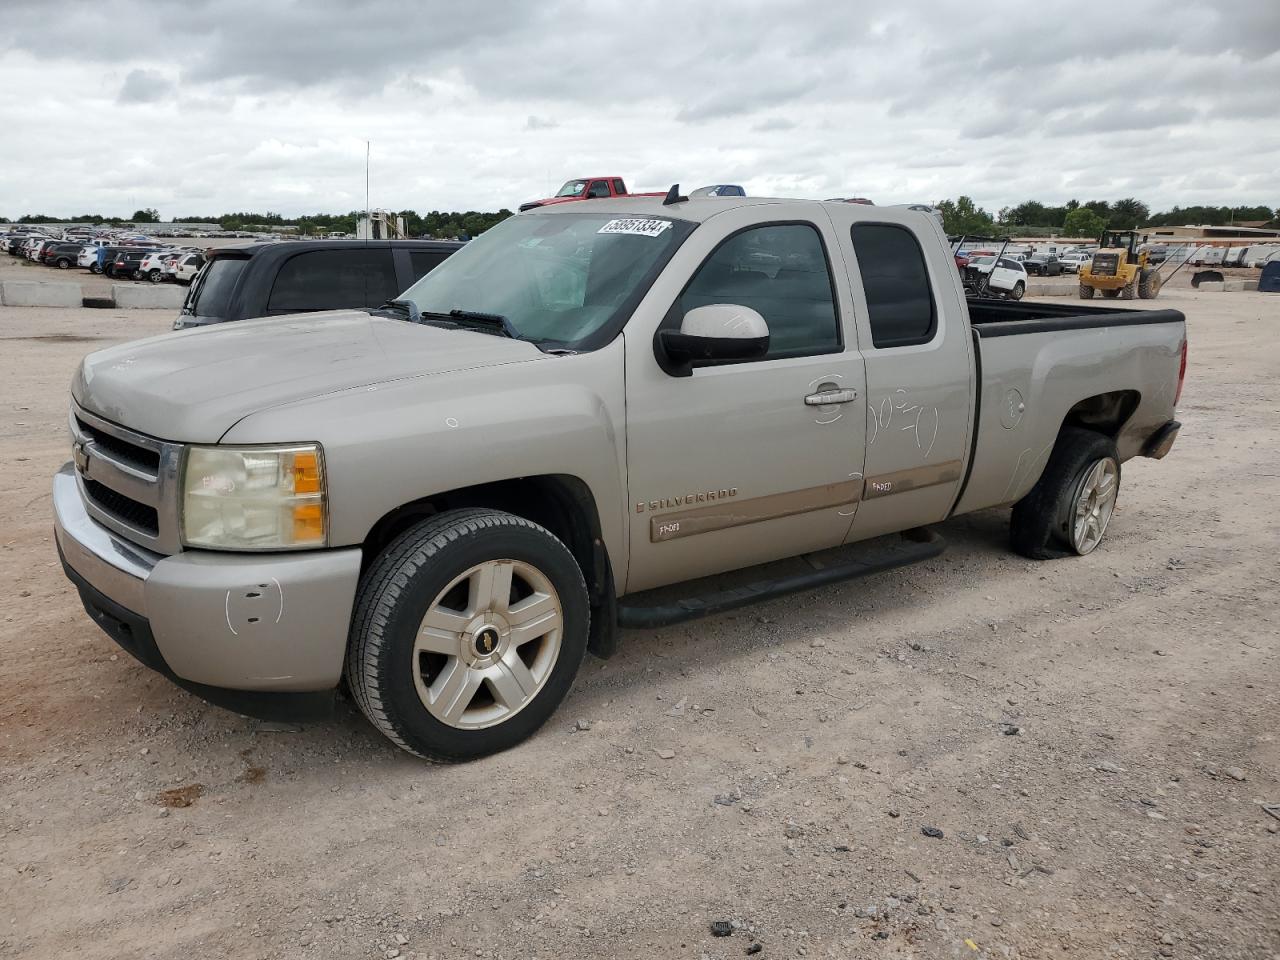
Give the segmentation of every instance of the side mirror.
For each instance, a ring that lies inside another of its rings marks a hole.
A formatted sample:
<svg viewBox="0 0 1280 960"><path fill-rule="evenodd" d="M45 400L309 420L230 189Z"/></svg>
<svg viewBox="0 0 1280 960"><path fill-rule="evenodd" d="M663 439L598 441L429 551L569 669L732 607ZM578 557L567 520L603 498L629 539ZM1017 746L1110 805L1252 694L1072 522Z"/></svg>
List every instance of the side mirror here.
<svg viewBox="0 0 1280 960"><path fill-rule="evenodd" d="M696 308L684 314L679 331L668 329L659 330L655 338L655 356L661 368L671 376L684 377L691 376L693 368L722 362L758 359L766 355L769 347L770 335L766 322L758 312L748 307L732 304L713 304Z"/></svg>

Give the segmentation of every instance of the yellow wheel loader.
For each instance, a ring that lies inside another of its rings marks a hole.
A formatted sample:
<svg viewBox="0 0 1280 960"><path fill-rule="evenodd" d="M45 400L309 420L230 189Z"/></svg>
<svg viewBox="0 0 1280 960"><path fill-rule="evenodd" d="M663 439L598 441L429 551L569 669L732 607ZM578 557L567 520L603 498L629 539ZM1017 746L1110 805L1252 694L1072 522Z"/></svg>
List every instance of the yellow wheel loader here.
<svg viewBox="0 0 1280 960"><path fill-rule="evenodd" d="M1149 253L1144 244L1140 246L1138 234L1134 231L1105 231L1100 239L1098 249L1089 263L1081 265L1078 276L1080 299L1091 299L1098 290L1103 297L1131 300L1135 298L1154 299L1158 294L1163 282L1158 268L1149 264Z"/></svg>

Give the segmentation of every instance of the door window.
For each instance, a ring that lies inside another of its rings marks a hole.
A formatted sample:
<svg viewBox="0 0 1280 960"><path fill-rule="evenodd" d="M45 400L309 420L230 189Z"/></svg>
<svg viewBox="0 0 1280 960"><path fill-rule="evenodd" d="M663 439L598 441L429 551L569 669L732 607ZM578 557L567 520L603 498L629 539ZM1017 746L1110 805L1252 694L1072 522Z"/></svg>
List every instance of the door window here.
<svg viewBox="0 0 1280 960"><path fill-rule="evenodd" d="M866 298L873 343L876 348L893 347L926 343L932 339L936 330L936 311L922 249L913 234L901 226L889 224L859 223L851 227L851 236Z"/></svg>
<svg viewBox="0 0 1280 960"><path fill-rule="evenodd" d="M807 224L777 224L748 229L726 239L701 266L679 299L677 313L682 316L694 308L712 304L735 304L756 310L766 320L770 333L769 358L839 352L841 342L831 280L824 247L817 229Z"/></svg>
<svg viewBox="0 0 1280 960"><path fill-rule="evenodd" d="M322 250L303 253L290 258L281 268L275 280L268 304L269 311L304 311L376 306L396 296L399 291L390 250L382 249Z"/></svg>

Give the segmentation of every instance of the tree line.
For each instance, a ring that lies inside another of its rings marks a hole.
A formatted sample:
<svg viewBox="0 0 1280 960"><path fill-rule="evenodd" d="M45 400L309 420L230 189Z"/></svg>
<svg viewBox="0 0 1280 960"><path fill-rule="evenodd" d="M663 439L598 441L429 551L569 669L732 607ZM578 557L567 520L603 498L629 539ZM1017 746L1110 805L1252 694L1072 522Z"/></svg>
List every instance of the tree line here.
<svg viewBox="0 0 1280 960"><path fill-rule="evenodd" d="M278 227L294 227L301 236L325 233L355 233L358 218L364 215L363 211L352 211L346 214L315 214L289 218L270 211L263 213L243 211L213 216L206 215L176 216L169 222L188 223L216 223L220 229L233 232L267 230ZM495 212L465 211L432 211L422 214L410 209L398 211L397 215L404 218L408 235L439 238L478 235L511 215L511 211L505 208ZM158 212L153 207L136 211L131 218L107 217L97 213L65 218L32 213L21 217L15 223L84 223L105 226L157 223L162 221Z"/></svg>
<svg viewBox="0 0 1280 960"><path fill-rule="evenodd" d="M1280 208L1274 209L1264 206L1174 206L1170 210L1153 214L1147 204L1135 198L1126 198L1114 201L1094 200L1083 202L1073 199L1060 206L1049 205L1033 200L1002 208L993 214L978 206L966 195L954 200L942 200L935 204L942 213L946 232L952 235L962 234L983 235L1012 232L1017 228L1052 229L1070 236L1098 236L1104 229L1125 230L1150 226L1201 225L1223 225L1245 221L1261 221L1270 226L1280 226Z"/></svg>

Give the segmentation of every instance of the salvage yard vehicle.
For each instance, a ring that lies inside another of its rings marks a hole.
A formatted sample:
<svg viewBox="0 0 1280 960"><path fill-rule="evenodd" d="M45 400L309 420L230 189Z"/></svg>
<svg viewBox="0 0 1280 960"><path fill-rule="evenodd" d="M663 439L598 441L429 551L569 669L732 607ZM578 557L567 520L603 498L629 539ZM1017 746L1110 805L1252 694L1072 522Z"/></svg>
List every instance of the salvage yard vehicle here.
<svg viewBox="0 0 1280 960"><path fill-rule="evenodd" d="M1008 256L984 256L970 259L965 269L974 277L979 274L986 274L986 287L997 295L1008 297L1014 300L1021 300L1025 293L1028 279L1026 270L1021 262Z"/></svg>
<svg viewBox="0 0 1280 960"><path fill-rule="evenodd" d="M441 263L463 245L454 241L284 241L209 249L205 254L206 264L191 283L174 330L252 318L349 308L375 307L395 297Z"/></svg>
<svg viewBox="0 0 1280 960"><path fill-rule="evenodd" d="M595 176L597 177L578 178L567 181L553 197L523 203L517 208L521 212L545 206L594 199L607 199L628 196L663 196L659 193L637 194L629 194L622 178L615 176Z"/></svg>
<svg viewBox="0 0 1280 960"><path fill-rule="evenodd" d="M1022 263L1027 274L1037 276L1058 276L1063 273L1064 267L1057 256L1053 254L1036 254L1025 259Z"/></svg>
<svg viewBox="0 0 1280 960"><path fill-rule="evenodd" d="M1136 231L1105 231L1090 262L1079 269L1079 295L1081 299L1091 299L1096 291L1100 291L1103 297L1130 300L1135 298L1152 299L1158 296L1162 283L1160 269L1149 264L1149 250L1141 245Z"/></svg>
<svg viewBox="0 0 1280 960"><path fill-rule="evenodd" d="M127 343L87 356L73 379L69 414L73 459L54 477L55 542L92 619L140 661L211 701L257 715L319 708L344 678L360 710L392 741L418 756L458 762L510 747L532 734L558 707L587 650L608 657L622 628L662 625L936 556L945 544L928 526L971 511L1011 505L1011 548L1035 560L1090 554L1111 521L1125 460L1167 455L1180 429L1174 417L1186 365L1186 330L1181 312L966 300L944 234L931 215L897 208L754 198L683 199L674 188L665 201L628 198L537 210L497 224L385 306L243 322ZM876 539L783 574L755 566Z"/></svg>

